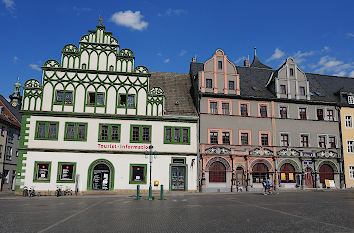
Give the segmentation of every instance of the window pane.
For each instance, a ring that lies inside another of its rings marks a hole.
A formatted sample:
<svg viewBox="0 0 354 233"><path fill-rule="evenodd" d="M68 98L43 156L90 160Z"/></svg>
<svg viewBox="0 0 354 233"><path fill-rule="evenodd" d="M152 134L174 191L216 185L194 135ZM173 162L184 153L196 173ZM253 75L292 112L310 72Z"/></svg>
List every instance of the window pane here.
<svg viewBox="0 0 354 233"><path fill-rule="evenodd" d="M49 126L49 133L48 137L53 139L57 138L57 124L55 123L50 123Z"/></svg>
<svg viewBox="0 0 354 233"><path fill-rule="evenodd" d="M111 137L112 141L119 141L119 126L112 126L112 128Z"/></svg>
<svg viewBox="0 0 354 233"><path fill-rule="evenodd" d="M183 143L189 143L189 129L183 129Z"/></svg>
<svg viewBox="0 0 354 233"><path fill-rule="evenodd" d="M165 131L165 141L167 142L171 142L172 138L172 129L170 128L166 128Z"/></svg>
<svg viewBox="0 0 354 233"><path fill-rule="evenodd" d="M120 94L120 98L119 103L120 106L126 106L127 102L127 96L124 94Z"/></svg>
<svg viewBox="0 0 354 233"><path fill-rule="evenodd" d="M128 107L135 107L135 96L133 95L128 95Z"/></svg>
<svg viewBox="0 0 354 233"><path fill-rule="evenodd" d="M80 124L79 126L78 124L78 139L85 139L86 137L86 125L84 125Z"/></svg>
<svg viewBox="0 0 354 233"><path fill-rule="evenodd" d="M241 145L248 145L249 143L248 137L248 133L241 133Z"/></svg>
<svg viewBox="0 0 354 233"><path fill-rule="evenodd" d="M132 141L139 141L139 127L133 127L132 132Z"/></svg>
<svg viewBox="0 0 354 233"><path fill-rule="evenodd" d="M241 107L241 116L248 116L248 105L246 104L242 104L240 105Z"/></svg>
<svg viewBox="0 0 354 233"><path fill-rule="evenodd" d="M72 104L72 92L70 91L71 92L66 92L65 95L65 103L68 104Z"/></svg>
<svg viewBox="0 0 354 233"><path fill-rule="evenodd" d="M132 174L131 181L136 182L144 182L145 176L144 178L145 174L145 167L143 166L132 166Z"/></svg>
<svg viewBox="0 0 354 233"><path fill-rule="evenodd" d="M230 90L234 90L235 88L234 81L229 81L229 88Z"/></svg>
<svg viewBox="0 0 354 233"><path fill-rule="evenodd" d="M106 125L102 125L101 128L101 140L108 140L108 126Z"/></svg>
<svg viewBox="0 0 354 233"><path fill-rule="evenodd" d="M49 176L48 178L49 170L49 164L43 164L39 163L38 165L37 163L37 177L36 175L37 180L48 180Z"/></svg>
<svg viewBox="0 0 354 233"><path fill-rule="evenodd" d="M150 141L150 128L146 127L143 127L143 137L142 140L144 141L148 141L146 142Z"/></svg>
<svg viewBox="0 0 354 233"><path fill-rule="evenodd" d="M213 114L217 114L218 113L217 108L217 102L210 102L210 113Z"/></svg>
<svg viewBox="0 0 354 233"><path fill-rule="evenodd" d="M97 105L104 105L104 94L102 93L98 93L97 96Z"/></svg>
<svg viewBox="0 0 354 233"><path fill-rule="evenodd" d="M268 146L269 145L268 138L268 134L261 134L261 145L264 146Z"/></svg>
<svg viewBox="0 0 354 233"><path fill-rule="evenodd" d="M323 109L317 109L317 119L320 120L324 120L323 111Z"/></svg>
<svg viewBox="0 0 354 233"><path fill-rule="evenodd" d="M212 79L206 79L206 88L212 88Z"/></svg>
<svg viewBox="0 0 354 233"><path fill-rule="evenodd" d="M39 123L38 126L38 130L37 137L40 138L45 138L45 132L46 124L44 123Z"/></svg>
<svg viewBox="0 0 354 233"><path fill-rule="evenodd" d="M67 127L66 138L69 139L74 139L75 133L74 134L75 130L74 132L75 125L73 124L68 124Z"/></svg>
<svg viewBox="0 0 354 233"><path fill-rule="evenodd" d="M280 116L282 119L286 119L287 117L287 107L280 107Z"/></svg>
<svg viewBox="0 0 354 233"><path fill-rule="evenodd" d="M218 69L222 69L222 61L218 61Z"/></svg>
<svg viewBox="0 0 354 233"><path fill-rule="evenodd" d="M218 133L216 132L210 132L210 143L213 144L218 144Z"/></svg>
<svg viewBox="0 0 354 233"><path fill-rule="evenodd" d="M267 106L265 105L260 105L260 116L263 117L267 117Z"/></svg>
<svg viewBox="0 0 354 233"><path fill-rule="evenodd" d="M230 133L228 132L223 132L222 134L222 138L223 144L225 144L229 145L230 143Z"/></svg>
<svg viewBox="0 0 354 233"><path fill-rule="evenodd" d="M57 97L56 102L59 103L63 103L63 99L64 91L57 91Z"/></svg>
<svg viewBox="0 0 354 233"><path fill-rule="evenodd" d="M304 119L303 120L307 119L306 114L306 108L299 108L299 113L300 119Z"/></svg>
<svg viewBox="0 0 354 233"><path fill-rule="evenodd" d="M222 113L225 115L229 115L230 114L229 109L229 103L222 103Z"/></svg>
<svg viewBox="0 0 354 233"><path fill-rule="evenodd" d="M180 129L176 128L174 130L174 142L180 142Z"/></svg>
<svg viewBox="0 0 354 233"><path fill-rule="evenodd" d="M88 104L91 105L95 105L96 101L96 93L89 93L88 96L89 99L88 102L89 100Z"/></svg>

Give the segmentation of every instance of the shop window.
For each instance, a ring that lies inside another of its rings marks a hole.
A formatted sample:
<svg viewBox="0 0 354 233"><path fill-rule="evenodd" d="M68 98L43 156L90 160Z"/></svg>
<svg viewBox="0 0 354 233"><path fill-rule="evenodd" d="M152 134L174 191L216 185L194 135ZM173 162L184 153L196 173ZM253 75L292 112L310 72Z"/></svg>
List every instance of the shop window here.
<svg viewBox="0 0 354 233"><path fill-rule="evenodd" d="M285 119L287 119L287 107L283 106L281 106L280 109L280 118Z"/></svg>
<svg viewBox="0 0 354 233"><path fill-rule="evenodd" d="M131 125L131 129L130 142L133 143L150 143L151 141L151 126L149 125Z"/></svg>
<svg viewBox="0 0 354 233"><path fill-rule="evenodd" d="M65 133L64 140L69 141L86 141L87 139L87 123L73 122L66 122L65 125Z"/></svg>
<svg viewBox="0 0 354 233"><path fill-rule="evenodd" d="M36 130L35 139L38 140L57 140L58 138L58 130L59 122L53 122L41 121L37 121L36 124Z"/></svg>
<svg viewBox="0 0 354 233"><path fill-rule="evenodd" d="M301 136L300 134L301 140L301 147L309 147L309 136L304 134L302 134Z"/></svg>
<svg viewBox="0 0 354 233"><path fill-rule="evenodd" d="M248 112L248 104L240 104L240 110L241 116L248 116L249 115Z"/></svg>
<svg viewBox="0 0 354 233"><path fill-rule="evenodd" d="M73 183L75 182L76 168L76 163L66 162L60 162L59 161L58 166L57 183Z"/></svg>
<svg viewBox="0 0 354 233"><path fill-rule="evenodd" d="M222 103L222 114L225 115L229 115L230 113L229 107L229 103Z"/></svg>
<svg viewBox="0 0 354 233"><path fill-rule="evenodd" d="M33 182L50 182L51 163L52 162L42 162L36 161L35 164L34 169L34 173Z"/></svg>
<svg viewBox="0 0 354 233"><path fill-rule="evenodd" d="M129 183L132 184L146 184L146 177L147 165L145 164L130 164L130 178Z"/></svg>
<svg viewBox="0 0 354 233"><path fill-rule="evenodd" d="M218 144L218 132L210 132L210 136L209 134L210 138L210 144Z"/></svg>
<svg viewBox="0 0 354 233"><path fill-rule="evenodd" d="M280 94L286 94L286 85L280 85Z"/></svg>
<svg viewBox="0 0 354 233"><path fill-rule="evenodd" d="M306 120L307 119L306 108L299 108L299 118L303 120Z"/></svg>
<svg viewBox="0 0 354 233"><path fill-rule="evenodd" d="M354 153L354 141L347 141L347 152L350 153Z"/></svg>
<svg viewBox="0 0 354 233"><path fill-rule="evenodd" d="M212 183L225 183L226 181L226 169L225 165L220 162L213 162L209 168L209 182Z"/></svg>
<svg viewBox="0 0 354 233"><path fill-rule="evenodd" d="M323 109L317 109L317 120L324 120L324 114Z"/></svg>
<svg viewBox="0 0 354 233"><path fill-rule="evenodd" d="M260 117L267 117L267 105L260 105L259 108L260 113Z"/></svg>
<svg viewBox="0 0 354 233"><path fill-rule="evenodd" d="M226 145L230 145L230 133L228 132L222 132L222 143Z"/></svg>
<svg viewBox="0 0 354 233"><path fill-rule="evenodd" d="M352 128L353 127L352 120L352 116L351 115L347 115L346 117L345 115L345 122L346 128Z"/></svg>
<svg viewBox="0 0 354 233"><path fill-rule="evenodd" d="M218 105L217 107L218 103L216 102L210 102L210 113L213 114L218 114Z"/></svg>
<svg viewBox="0 0 354 233"><path fill-rule="evenodd" d="M213 88L213 84L212 79L206 79L206 88Z"/></svg>
<svg viewBox="0 0 354 233"><path fill-rule="evenodd" d="M73 92L71 91L58 90L57 89L56 94L55 104L59 104L72 105L73 103Z"/></svg>
<svg viewBox="0 0 354 233"><path fill-rule="evenodd" d="M295 183L295 169L293 165L286 163L287 164L283 164L280 169L280 179L282 183Z"/></svg>
<svg viewBox="0 0 354 233"><path fill-rule="evenodd" d="M267 134L261 134L261 145L264 146L269 146L269 135Z"/></svg>
<svg viewBox="0 0 354 233"><path fill-rule="evenodd" d="M281 142L281 146L286 147L290 146L289 145L289 135L285 133L281 133L283 134L280 134Z"/></svg>
<svg viewBox="0 0 354 233"><path fill-rule="evenodd" d="M119 142L120 140L120 124L99 124L99 132L100 132L98 141L104 142Z"/></svg>
<svg viewBox="0 0 354 233"><path fill-rule="evenodd" d="M235 82L234 81L230 81L228 82L229 86L229 90L235 90Z"/></svg>
<svg viewBox="0 0 354 233"><path fill-rule="evenodd" d="M330 121L334 121L334 111L332 110L327 110L327 119Z"/></svg>

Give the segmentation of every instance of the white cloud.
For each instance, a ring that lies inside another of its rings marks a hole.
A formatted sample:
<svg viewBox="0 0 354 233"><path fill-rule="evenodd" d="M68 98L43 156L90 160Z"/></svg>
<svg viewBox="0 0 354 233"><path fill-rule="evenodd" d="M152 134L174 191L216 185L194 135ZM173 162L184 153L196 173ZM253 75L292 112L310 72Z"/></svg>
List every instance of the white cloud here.
<svg viewBox="0 0 354 233"><path fill-rule="evenodd" d="M15 9L15 4L14 0L2 0L3 4L4 3L7 10L11 11Z"/></svg>
<svg viewBox="0 0 354 233"><path fill-rule="evenodd" d="M325 52L330 50L331 49L327 46L324 46L322 50L321 51L321 52Z"/></svg>
<svg viewBox="0 0 354 233"><path fill-rule="evenodd" d="M347 33L347 36L350 37L354 38L354 33Z"/></svg>
<svg viewBox="0 0 354 233"><path fill-rule="evenodd" d="M13 62L16 63L17 62L19 58L16 56L13 57Z"/></svg>
<svg viewBox="0 0 354 233"><path fill-rule="evenodd" d="M164 60L164 63L169 63L170 61L170 59L168 58Z"/></svg>
<svg viewBox="0 0 354 233"><path fill-rule="evenodd" d="M174 9L170 8L168 9L163 13L159 13L158 16L180 16L178 15L186 14L187 12L186 10L182 9Z"/></svg>
<svg viewBox="0 0 354 233"><path fill-rule="evenodd" d="M186 54L188 52L186 50L182 49L179 54L179 56L182 56Z"/></svg>
<svg viewBox="0 0 354 233"><path fill-rule="evenodd" d="M158 52L160 53L155 54L158 56L162 56L162 53Z"/></svg>
<svg viewBox="0 0 354 233"><path fill-rule="evenodd" d="M133 12L130 10L126 10L128 11L121 11L117 12L112 15L111 20L118 25L120 25L131 28L135 30L139 30L140 31L146 29L148 26L148 22L141 20L145 17L142 15L141 15L140 11Z"/></svg>
<svg viewBox="0 0 354 233"><path fill-rule="evenodd" d="M350 77L354 78L354 70L353 70L349 73L349 77Z"/></svg>
<svg viewBox="0 0 354 233"><path fill-rule="evenodd" d="M353 69L354 69L354 64L344 62L336 59L336 58L328 56L323 56L325 57L321 57L321 58L317 64L312 66L313 69L315 69L314 72L319 73L331 73L339 76L343 76L348 72Z"/></svg>
<svg viewBox="0 0 354 233"><path fill-rule="evenodd" d="M311 56L315 54L315 51L303 52L301 52L300 50L296 52L293 56L294 58L298 65L299 64L303 62L306 61L305 57Z"/></svg>
<svg viewBox="0 0 354 233"><path fill-rule="evenodd" d="M273 55L269 58L266 60L268 62L272 60L276 60L282 58L285 54L284 52L277 48L276 48Z"/></svg>
<svg viewBox="0 0 354 233"><path fill-rule="evenodd" d="M241 57L234 61L234 63L238 63L242 61L248 59L244 56Z"/></svg>
<svg viewBox="0 0 354 233"><path fill-rule="evenodd" d="M39 65L35 64L30 64L29 67L35 70L40 71L41 71L41 67L40 69Z"/></svg>

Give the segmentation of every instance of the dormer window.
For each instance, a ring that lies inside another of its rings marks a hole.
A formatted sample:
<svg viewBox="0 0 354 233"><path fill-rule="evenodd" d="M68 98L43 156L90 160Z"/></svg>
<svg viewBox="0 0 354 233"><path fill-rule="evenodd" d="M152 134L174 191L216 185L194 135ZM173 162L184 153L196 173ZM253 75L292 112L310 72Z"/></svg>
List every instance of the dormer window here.
<svg viewBox="0 0 354 233"><path fill-rule="evenodd" d="M222 61L218 61L218 69L221 70L222 68Z"/></svg>
<svg viewBox="0 0 354 233"><path fill-rule="evenodd" d="M300 87L300 94L301 96L305 96L306 95L305 88L306 87Z"/></svg>
<svg viewBox="0 0 354 233"><path fill-rule="evenodd" d="M354 96L348 95L348 104L354 104Z"/></svg>
<svg viewBox="0 0 354 233"><path fill-rule="evenodd" d="M294 76L294 69L292 68L290 68L290 76Z"/></svg>
<svg viewBox="0 0 354 233"><path fill-rule="evenodd" d="M86 63L82 64L82 69L86 69L86 64L84 64Z"/></svg>
<svg viewBox="0 0 354 233"><path fill-rule="evenodd" d="M286 85L280 85L280 94L286 94Z"/></svg>

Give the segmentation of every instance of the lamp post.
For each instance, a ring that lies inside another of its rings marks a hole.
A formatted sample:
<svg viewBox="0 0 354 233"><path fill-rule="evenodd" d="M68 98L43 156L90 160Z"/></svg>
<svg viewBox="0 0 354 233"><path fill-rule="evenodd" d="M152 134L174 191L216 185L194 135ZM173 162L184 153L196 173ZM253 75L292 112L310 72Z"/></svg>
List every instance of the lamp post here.
<svg viewBox="0 0 354 233"><path fill-rule="evenodd" d="M149 196L148 200L152 200L152 186L151 182L152 174L152 165L153 157L154 153L152 149L153 149L153 147L151 144L149 147L149 151L146 151L145 154L147 156L149 156L150 171L149 174L150 172L149 179Z"/></svg>

